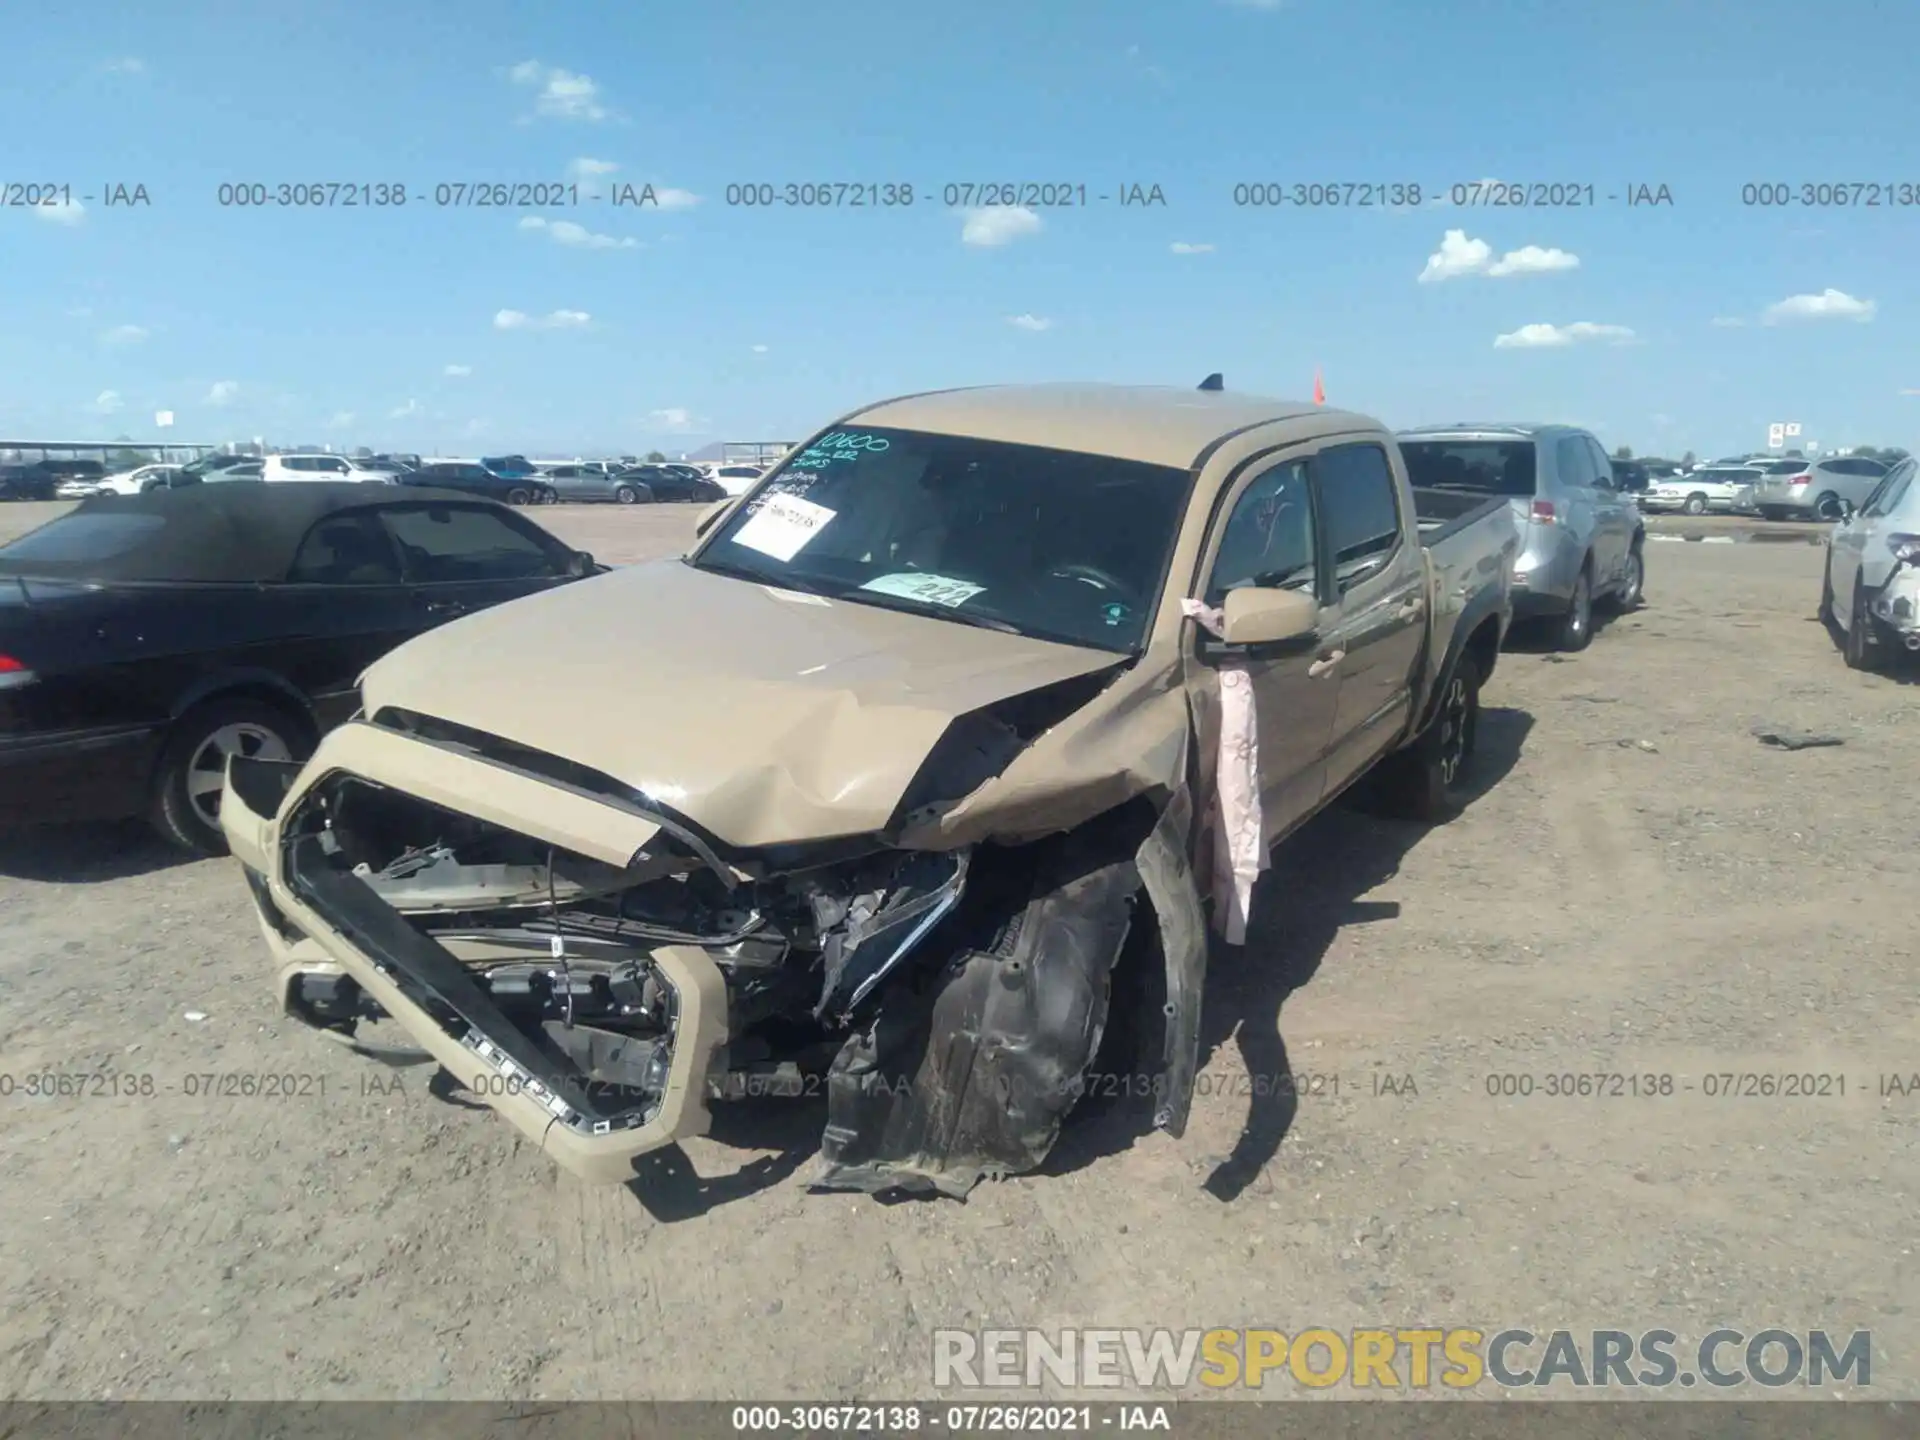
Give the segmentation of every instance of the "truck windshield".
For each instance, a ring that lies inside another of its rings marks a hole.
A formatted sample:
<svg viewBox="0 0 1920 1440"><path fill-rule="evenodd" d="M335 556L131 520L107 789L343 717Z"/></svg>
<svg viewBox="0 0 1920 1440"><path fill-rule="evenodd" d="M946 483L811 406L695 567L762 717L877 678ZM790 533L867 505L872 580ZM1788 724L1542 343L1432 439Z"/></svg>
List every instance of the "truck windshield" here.
<svg viewBox="0 0 1920 1440"><path fill-rule="evenodd" d="M773 586L1121 653L1137 652L1153 616L1191 478L1186 470L1076 452L893 429L862 429L830 433L791 459L691 557L695 567Z"/></svg>
<svg viewBox="0 0 1920 1440"><path fill-rule="evenodd" d="M1460 490L1491 495L1524 498L1534 496L1536 484L1535 447L1531 439L1504 440L1428 439L1399 441L1412 485L1416 488Z"/></svg>

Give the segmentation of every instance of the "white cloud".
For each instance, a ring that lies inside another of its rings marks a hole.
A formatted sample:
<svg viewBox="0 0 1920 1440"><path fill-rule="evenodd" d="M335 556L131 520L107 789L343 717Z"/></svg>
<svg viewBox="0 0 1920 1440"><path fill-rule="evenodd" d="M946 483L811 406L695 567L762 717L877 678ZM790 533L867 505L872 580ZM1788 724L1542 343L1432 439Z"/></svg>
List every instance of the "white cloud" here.
<svg viewBox="0 0 1920 1440"><path fill-rule="evenodd" d="M1426 265L1418 277L1419 283L1432 283L1460 276L1483 272L1491 262L1492 250L1486 241L1468 238L1464 230L1450 229L1444 234L1438 250L1428 258Z"/></svg>
<svg viewBox="0 0 1920 1440"><path fill-rule="evenodd" d="M97 395L92 405L93 411L102 415L112 414L124 408L124 402L119 392L112 390L104 390Z"/></svg>
<svg viewBox="0 0 1920 1440"><path fill-rule="evenodd" d="M404 404L395 408L389 412L389 419L403 419L419 413L421 408L416 400L410 399Z"/></svg>
<svg viewBox="0 0 1920 1440"><path fill-rule="evenodd" d="M1495 261L1491 245L1483 240L1469 237L1463 229L1446 230L1438 249L1429 258L1418 278L1420 283L1432 283L1469 275L1482 275L1495 278L1569 270L1579 267L1578 257L1567 251L1531 245L1507 252Z"/></svg>
<svg viewBox="0 0 1920 1440"><path fill-rule="evenodd" d="M996 247L1005 245L1016 239L1036 233L1043 228L1041 218L1032 210L1023 206L1002 205L967 209L963 213L967 216L961 237L964 244L980 247Z"/></svg>
<svg viewBox="0 0 1920 1440"><path fill-rule="evenodd" d="M1007 318L1009 323L1017 328L1032 332L1041 332L1052 328L1055 323L1052 319L1036 316L1029 312Z"/></svg>
<svg viewBox="0 0 1920 1440"><path fill-rule="evenodd" d="M104 333L101 338L104 343L117 346L131 345L143 341L149 337L150 332L141 326L130 324L125 324L113 328Z"/></svg>
<svg viewBox="0 0 1920 1440"><path fill-rule="evenodd" d="M1211 253L1217 248L1211 243L1192 243L1175 241L1170 247L1172 253L1184 255Z"/></svg>
<svg viewBox="0 0 1920 1440"><path fill-rule="evenodd" d="M104 68L107 73L122 74L140 74L146 71L145 62L137 57L124 57L108 62Z"/></svg>
<svg viewBox="0 0 1920 1440"><path fill-rule="evenodd" d="M569 174L578 180L587 180L616 172L621 167L614 162L586 157L579 157L570 162L567 168Z"/></svg>
<svg viewBox="0 0 1920 1440"><path fill-rule="evenodd" d="M493 321L495 328L503 330L581 328L590 323L591 317L588 312L573 310L555 310L540 318L513 309L502 309L496 313Z"/></svg>
<svg viewBox="0 0 1920 1440"><path fill-rule="evenodd" d="M769 347L764 344L756 344L751 347L753 352L757 354L763 354L768 352Z"/></svg>
<svg viewBox="0 0 1920 1440"><path fill-rule="evenodd" d="M464 377L472 374L472 367L460 364L449 364L444 367L444 375L451 377Z"/></svg>
<svg viewBox="0 0 1920 1440"><path fill-rule="evenodd" d="M669 407L650 411L645 419L654 432L685 433L694 429L694 418L689 410L681 407Z"/></svg>
<svg viewBox="0 0 1920 1440"><path fill-rule="evenodd" d="M1769 306L1763 316L1764 323L1771 324L1802 319L1844 319L1864 322L1873 319L1877 306L1872 300L1860 300L1836 289L1829 288L1817 294L1802 294L1793 296Z"/></svg>
<svg viewBox="0 0 1920 1440"><path fill-rule="evenodd" d="M1899 393L1903 396L1920 396L1920 388L1903 388Z"/></svg>
<svg viewBox="0 0 1920 1440"><path fill-rule="evenodd" d="M1739 317L1714 317L1711 322L1714 327L1723 328L1740 328L1745 326L1746 321Z"/></svg>
<svg viewBox="0 0 1920 1440"><path fill-rule="evenodd" d="M1505 254L1486 271L1490 277L1538 273L1548 273L1579 268L1578 256L1564 250L1529 245Z"/></svg>
<svg viewBox="0 0 1920 1440"><path fill-rule="evenodd" d="M354 413L349 411L340 411L331 416L328 422L328 428L335 429L343 429L353 425L355 418Z"/></svg>
<svg viewBox="0 0 1920 1440"><path fill-rule="evenodd" d="M536 110L539 115L560 119L598 121L609 118L612 112L600 103L598 86L590 77L560 68L543 66L539 61L529 60L514 66L508 73L513 82L525 87L537 87Z"/></svg>
<svg viewBox="0 0 1920 1440"><path fill-rule="evenodd" d="M218 381L211 386L203 403L214 406L223 406L231 402L237 395L239 387L236 381Z"/></svg>
<svg viewBox="0 0 1920 1440"><path fill-rule="evenodd" d="M679 210L691 208L700 203L700 197L689 191L670 187L661 187L654 190L655 206L664 210Z"/></svg>
<svg viewBox="0 0 1920 1440"><path fill-rule="evenodd" d="M82 222L86 214L85 207L77 200L63 199L50 203L44 203L32 207L34 214L42 220L68 226L75 226Z"/></svg>
<svg viewBox="0 0 1920 1440"><path fill-rule="evenodd" d="M574 248L602 249L613 248L637 248L638 242L631 238L619 238L589 231L575 222L563 220L551 221L541 216L530 215L519 221L519 229L544 231L557 243Z"/></svg>
<svg viewBox="0 0 1920 1440"><path fill-rule="evenodd" d="M1495 348L1538 348L1561 347L1592 340L1610 340L1617 344L1634 339L1634 332L1627 327L1587 322L1576 322L1565 326L1538 323L1525 325L1514 331L1497 336L1494 342Z"/></svg>

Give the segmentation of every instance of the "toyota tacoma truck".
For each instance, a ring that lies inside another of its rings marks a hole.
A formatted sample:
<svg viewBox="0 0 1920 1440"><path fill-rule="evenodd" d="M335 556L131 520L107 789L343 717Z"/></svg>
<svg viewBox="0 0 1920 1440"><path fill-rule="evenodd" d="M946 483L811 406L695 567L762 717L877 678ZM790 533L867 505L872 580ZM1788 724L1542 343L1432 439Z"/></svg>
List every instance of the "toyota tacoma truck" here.
<svg viewBox="0 0 1920 1440"><path fill-rule="evenodd" d="M1516 526L1505 498L1412 490L1392 433L1361 414L1225 392L1216 375L1199 389L1070 385L968 388L896 398L847 414L705 516L685 556L634 566L458 620L397 649L364 672L361 711L302 764L232 759L221 813L294 1018L350 1038L361 1024L391 1022L565 1169L596 1182L632 1179L635 1157L706 1128L712 1103L780 1092L826 1096L817 1188L966 1194L977 1182L1039 1167L1098 1064L1152 1076L1152 1124L1180 1136L1193 1098L1210 930L1243 942L1247 896L1270 848L1358 781L1414 816L1439 821L1459 805L1479 707L1508 623Z"/></svg>

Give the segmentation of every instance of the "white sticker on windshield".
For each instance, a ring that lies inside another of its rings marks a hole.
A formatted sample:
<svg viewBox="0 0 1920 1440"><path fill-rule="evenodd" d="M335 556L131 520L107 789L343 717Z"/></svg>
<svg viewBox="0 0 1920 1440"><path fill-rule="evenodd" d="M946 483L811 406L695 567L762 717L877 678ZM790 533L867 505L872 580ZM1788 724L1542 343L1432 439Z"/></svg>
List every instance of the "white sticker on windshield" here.
<svg viewBox="0 0 1920 1440"><path fill-rule="evenodd" d="M754 514L733 537L733 541L782 561L790 561L836 515L836 511L791 494L768 494L759 504Z"/></svg>
<svg viewBox="0 0 1920 1440"><path fill-rule="evenodd" d="M986 587L947 577L919 572L903 572L881 576L861 586L862 590L891 595L954 608L983 592Z"/></svg>

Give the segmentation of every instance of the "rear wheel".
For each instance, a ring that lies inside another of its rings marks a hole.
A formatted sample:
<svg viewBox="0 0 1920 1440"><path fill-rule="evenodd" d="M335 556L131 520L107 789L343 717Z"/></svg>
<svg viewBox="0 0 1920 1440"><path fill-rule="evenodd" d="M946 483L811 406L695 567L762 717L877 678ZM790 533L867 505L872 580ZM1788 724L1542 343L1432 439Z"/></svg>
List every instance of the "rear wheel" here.
<svg viewBox="0 0 1920 1440"><path fill-rule="evenodd" d="M528 487L516 486L508 490L506 498L508 504L518 506L525 506L533 503L533 493Z"/></svg>
<svg viewBox="0 0 1920 1440"><path fill-rule="evenodd" d="M1817 498L1815 512L1818 518L1828 521L1836 521L1841 518L1841 503L1838 496L1832 492L1824 492Z"/></svg>
<svg viewBox="0 0 1920 1440"><path fill-rule="evenodd" d="M1625 569L1619 585L1612 595L1610 602L1611 608L1620 613L1631 612L1639 607L1644 597L1644 552L1642 544L1636 542L1630 548Z"/></svg>
<svg viewBox="0 0 1920 1440"><path fill-rule="evenodd" d="M1465 802L1464 785L1476 749L1481 671L1471 656L1461 656L1444 682L1438 710L1428 727L1413 744L1381 761L1371 790L1379 808L1392 815L1429 824L1445 823L1459 813Z"/></svg>
<svg viewBox="0 0 1920 1440"><path fill-rule="evenodd" d="M1584 650L1590 642L1592 625L1592 589L1590 564L1584 563L1576 579L1567 609L1558 624L1556 638L1557 648L1563 651L1574 652Z"/></svg>
<svg viewBox="0 0 1920 1440"><path fill-rule="evenodd" d="M616 488L614 494L617 502L624 505L640 504L643 498L636 487L632 485L624 484Z"/></svg>
<svg viewBox="0 0 1920 1440"><path fill-rule="evenodd" d="M1874 619L1868 607L1865 588L1856 582L1850 607L1848 625L1842 646L1845 662L1850 669L1871 672L1879 669L1882 661L1883 650L1872 643L1875 637L1873 633Z"/></svg>
<svg viewBox="0 0 1920 1440"><path fill-rule="evenodd" d="M175 722L156 771L150 819L162 838L181 849L204 855L224 854L228 849L218 821L227 759L233 755L272 760L294 760L306 751L304 727L279 708L248 697L218 697L193 708Z"/></svg>

